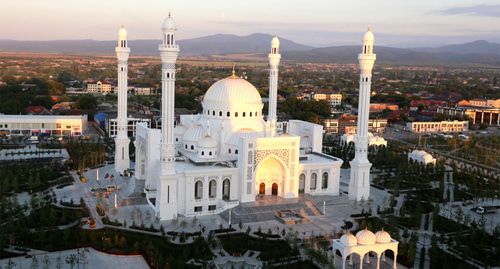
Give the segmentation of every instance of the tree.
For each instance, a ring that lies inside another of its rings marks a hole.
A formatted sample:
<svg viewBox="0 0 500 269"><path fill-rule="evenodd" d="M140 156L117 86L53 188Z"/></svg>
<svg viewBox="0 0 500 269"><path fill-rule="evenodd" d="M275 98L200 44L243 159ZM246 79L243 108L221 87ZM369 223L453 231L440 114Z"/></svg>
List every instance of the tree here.
<svg viewBox="0 0 500 269"><path fill-rule="evenodd" d="M6 269L13 269L15 268L17 264L9 258L9 259L6 265Z"/></svg>
<svg viewBox="0 0 500 269"><path fill-rule="evenodd" d="M50 80L46 83L48 83L49 94L52 95L58 95L56 96L64 95L66 90L64 85L61 83L57 81L53 80Z"/></svg>
<svg viewBox="0 0 500 269"><path fill-rule="evenodd" d="M33 269L38 269L39 263L37 258L35 254L34 256L33 254L30 268Z"/></svg>
<svg viewBox="0 0 500 269"><path fill-rule="evenodd" d="M43 269L50 269L50 261L48 255L44 255L43 262Z"/></svg>
<svg viewBox="0 0 500 269"><path fill-rule="evenodd" d="M66 263L71 267L69 268L73 269L74 265L78 262L78 258L76 254L72 254L66 257Z"/></svg>
<svg viewBox="0 0 500 269"><path fill-rule="evenodd" d="M58 256L56 259L56 269L62 269L62 261L61 256Z"/></svg>
<svg viewBox="0 0 500 269"><path fill-rule="evenodd" d="M80 109L95 109L97 106L97 99L95 96L91 95L83 95L78 98L76 102L76 106Z"/></svg>

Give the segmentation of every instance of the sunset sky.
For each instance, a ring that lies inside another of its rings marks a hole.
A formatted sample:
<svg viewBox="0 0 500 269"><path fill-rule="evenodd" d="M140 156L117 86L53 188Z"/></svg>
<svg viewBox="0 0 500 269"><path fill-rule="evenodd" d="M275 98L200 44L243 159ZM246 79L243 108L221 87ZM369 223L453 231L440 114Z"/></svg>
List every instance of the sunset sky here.
<svg viewBox="0 0 500 269"><path fill-rule="evenodd" d="M171 10L178 26L180 39L223 33L242 35L260 32L278 35L302 43L316 46L353 44L357 43L361 32L370 24L377 36L378 44L408 47L466 42L481 39L500 42L500 4L498 0L420 0L416 1L396 0L243 0L89 0L82 1L69 0L0 0L0 39L35 40L76 39L86 39L109 40L114 39L119 26L123 24L127 27L130 39L158 39L160 32L161 21Z"/></svg>

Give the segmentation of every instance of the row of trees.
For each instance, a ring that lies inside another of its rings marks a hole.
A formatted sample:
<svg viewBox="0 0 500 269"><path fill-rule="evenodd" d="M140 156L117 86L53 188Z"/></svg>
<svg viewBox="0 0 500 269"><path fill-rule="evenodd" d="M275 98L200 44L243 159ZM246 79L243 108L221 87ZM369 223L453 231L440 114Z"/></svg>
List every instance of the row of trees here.
<svg viewBox="0 0 500 269"><path fill-rule="evenodd" d="M71 168L80 171L78 172L83 172L84 169L88 167L94 167L103 164L105 160L105 156L106 152L105 144L99 143L92 143L74 139L69 141L65 146L68 151L70 158L69 164Z"/></svg>

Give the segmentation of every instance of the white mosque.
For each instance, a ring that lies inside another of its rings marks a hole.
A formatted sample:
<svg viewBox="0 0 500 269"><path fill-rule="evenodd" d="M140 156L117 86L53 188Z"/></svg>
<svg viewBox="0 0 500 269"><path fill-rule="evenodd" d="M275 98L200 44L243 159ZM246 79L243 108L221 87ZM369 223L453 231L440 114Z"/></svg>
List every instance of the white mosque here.
<svg viewBox="0 0 500 269"><path fill-rule="evenodd" d="M287 122L277 122L277 112L278 67L281 59L278 37L272 38L269 56L269 109L267 119L263 113L263 103L260 94L252 84L235 73L214 83L205 94L202 103L203 111L197 115L181 115L179 122L175 123L174 104L176 65L179 47L176 43L176 28L170 13L162 25L163 37L159 48L162 65L162 105L161 109L162 123L161 130L148 128L138 123L135 141L136 155L136 179L145 181L145 191L148 202L161 220L173 219L180 215L193 216L216 214L243 203L253 202L265 195L272 195L284 198L296 198L303 194L318 195L339 195L339 183L342 160L322 153L323 126L298 120L291 120ZM367 199L369 194L369 161L362 156L357 158L353 167L363 167L354 176L363 178L350 179L354 199ZM372 50L373 44L373 35L370 30L364 41L364 54L368 57L368 67L362 69L363 91L370 91L369 81L365 80L375 60ZM117 53L119 57L128 52L126 33L123 28L120 32ZM364 131L367 127L367 117L360 116L361 125L365 124L366 128L357 128ZM117 160L122 159L124 152L116 151ZM126 72L126 66L119 65L119 72ZM369 100L360 103L360 107L369 106ZM356 143L356 148L366 141L362 139ZM368 113L366 109L360 109L361 113ZM116 143L124 143L119 138Z"/></svg>

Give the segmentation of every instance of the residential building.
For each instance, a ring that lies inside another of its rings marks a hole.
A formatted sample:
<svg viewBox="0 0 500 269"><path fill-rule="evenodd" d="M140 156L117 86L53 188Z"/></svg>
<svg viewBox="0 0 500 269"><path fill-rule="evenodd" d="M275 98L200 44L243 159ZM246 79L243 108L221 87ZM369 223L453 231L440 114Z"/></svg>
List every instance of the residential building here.
<svg viewBox="0 0 500 269"><path fill-rule="evenodd" d="M87 84L87 91L88 93L103 94L107 94L112 93L112 89L111 84L101 83L103 82L99 81L96 83L91 83Z"/></svg>
<svg viewBox="0 0 500 269"><path fill-rule="evenodd" d="M387 103L371 103L370 106L370 112L381 112L385 110L395 111L399 109L399 107L397 104Z"/></svg>
<svg viewBox="0 0 500 269"><path fill-rule="evenodd" d="M144 122L147 126L149 129L151 126L151 119L149 118L127 117L127 121L128 137L134 137L136 136L136 132L137 124L140 123ZM107 118L106 121L106 131L109 137L113 137L112 138L116 137L117 133L117 119L115 118Z"/></svg>
<svg viewBox="0 0 500 269"><path fill-rule="evenodd" d="M338 93L312 93L311 95L311 99L318 101L320 100L324 100L326 101L333 107L341 105L342 101L342 94Z"/></svg>
<svg viewBox="0 0 500 269"><path fill-rule="evenodd" d="M326 133L335 134L346 134L344 133L351 134L356 133L357 127L357 117L353 115L343 115L339 118L335 118L323 119L322 123ZM378 118L374 119L368 119L368 131L374 133L383 133L388 123L387 119L383 118Z"/></svg>
<svg viewBox="0 0 500 269"><path fill-rule="evenodd" d="M469 121L459 121L455 120L455 121L428 122L408 122L406 125L406 129L411 132L420 133L450 133L463 132L467 132L469 127Z"/></svg>
<svg viewBox="0 0 500 269"><path fill-rule="evenodd" d="M155 88L149 87L137 87L133 88L134 95L155 95L156 93Z"/></svg>

